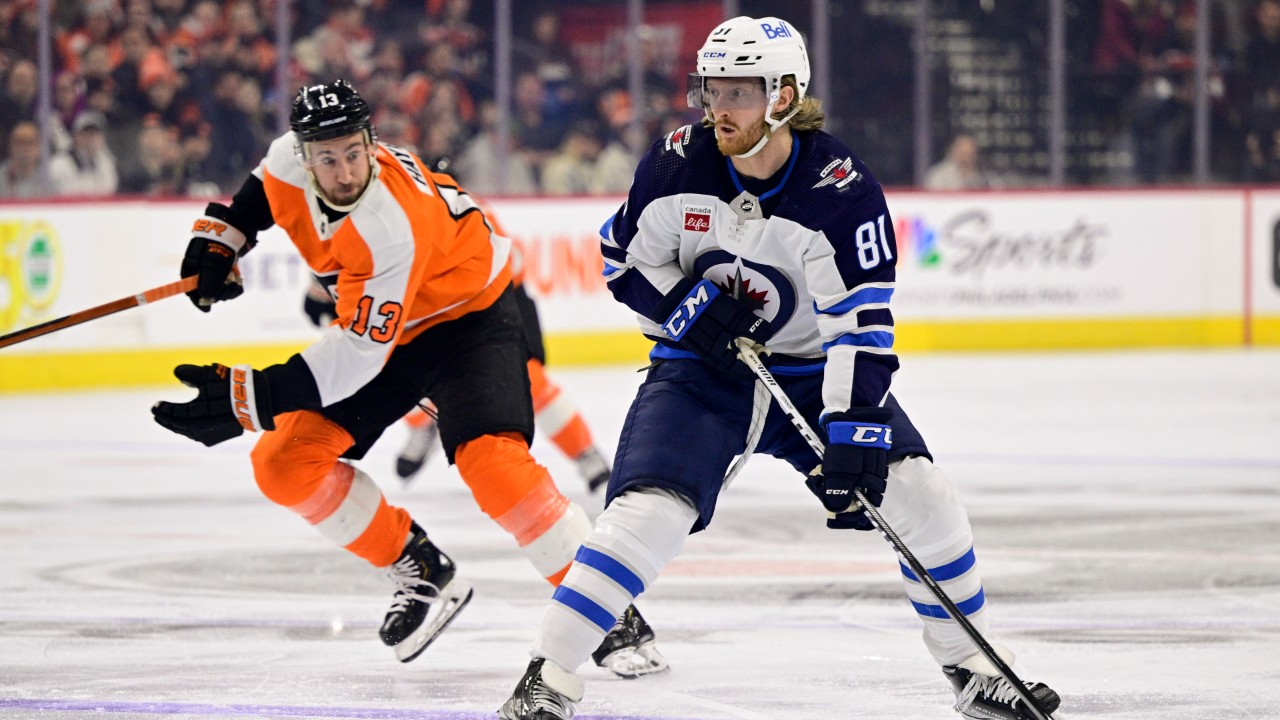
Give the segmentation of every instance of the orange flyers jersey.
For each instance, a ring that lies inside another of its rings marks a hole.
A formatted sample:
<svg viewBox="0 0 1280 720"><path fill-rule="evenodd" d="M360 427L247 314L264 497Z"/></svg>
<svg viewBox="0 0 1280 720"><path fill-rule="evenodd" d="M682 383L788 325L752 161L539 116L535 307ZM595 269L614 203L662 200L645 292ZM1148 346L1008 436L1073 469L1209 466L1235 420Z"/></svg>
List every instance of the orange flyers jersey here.
<svg viewBox="0 0 1280 720"><path fill-rule="evenodd" d="M521 246L513 242L511 249L511 255L510 259L513 285L519 286L523 283L524 269L524 261ZM494 231L500 235L510 238L501 224L499 219L488 204L477 198L476 203L484 213ZM442 175L443 179L450 176Z"/></svg>
<svg viewBox="0 0 1280 720"><path fill-rule="evenodd" d="M263 162L252 172L262 181L274 223L285 230L316 277L336 296L337 319L317 342L300 353L315 379L324 406L349 397L378 374L395 345L410 341L428 327L490 306L510 283L510 240L494 231L482 211L449 176L429 173L417 157L401 148L378 143L371 186L349 214L331 223L321 210L314 186L294 155L295 138L291 131L273 142Z"/></svg>

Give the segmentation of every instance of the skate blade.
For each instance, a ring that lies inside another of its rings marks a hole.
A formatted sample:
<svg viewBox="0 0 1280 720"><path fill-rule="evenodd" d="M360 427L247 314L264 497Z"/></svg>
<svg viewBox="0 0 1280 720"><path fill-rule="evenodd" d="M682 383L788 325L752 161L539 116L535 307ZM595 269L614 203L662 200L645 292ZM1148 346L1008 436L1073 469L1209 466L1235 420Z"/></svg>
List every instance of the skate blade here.
<svg viewBox="0 0 1280 720"><path fill-rule="evenodd" d="M623 679L632 679L669 670L669 664L653 642L647 642L635 647L628 647L620 649L602 659L598 664Z"/></svg>
<svg viewBox="0 0 1280 720"><path fill-rule="evenodd" d="M471 600L474 590L469 583L455 579L444 588L440 599L433 603L427 619L419 628L394 647L397 659L406 663L415 659L426 650L439 635L443 632L456 616Z"/></svg>

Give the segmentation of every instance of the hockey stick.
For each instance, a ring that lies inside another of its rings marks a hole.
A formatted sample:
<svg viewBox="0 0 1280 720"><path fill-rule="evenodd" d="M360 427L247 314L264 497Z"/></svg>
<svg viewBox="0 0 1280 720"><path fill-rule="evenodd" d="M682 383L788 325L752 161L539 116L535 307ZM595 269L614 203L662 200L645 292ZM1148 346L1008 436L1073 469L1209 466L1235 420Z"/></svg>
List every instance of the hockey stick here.
<svg viewBox="0 0 1280 720"><path fill-rule="evenodd" d="M196 288L197 276L191 276L170 284L161 286L95 307L32 326L0 337L0 349L128 309L190 291Z"/></svg>
<svg viewBox="0 0 1280 720"><path fill-rule="evenodd" d="M875 506L868 502L859 489L852 492L872 523L891 544L925 586L943 606L951 617L965 632L980 651L1015 689L1023 701L1038 720L1052 720L1050 715L1042 711L1026 686L959 609L886 521ZM825 445L780 386L745 338L738 338L736 342L740 357L752 370L773 396L784 413L821 460L825 452Z"/></svg>

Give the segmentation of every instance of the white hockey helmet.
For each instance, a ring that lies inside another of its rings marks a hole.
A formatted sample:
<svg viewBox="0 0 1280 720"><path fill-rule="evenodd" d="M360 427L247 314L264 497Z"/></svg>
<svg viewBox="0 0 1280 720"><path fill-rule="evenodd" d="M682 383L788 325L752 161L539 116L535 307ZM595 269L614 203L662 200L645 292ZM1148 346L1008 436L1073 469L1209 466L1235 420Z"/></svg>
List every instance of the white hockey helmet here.
<svg viewBox="0 0 1280 720"><path fill-rule="evenodd" d="M806 96L811 74L805 43L799 31L785 21L775 17L755 18L740 16L723 22L712 31L697 54L697 73L690 75L687 86L687 100L691 108L707 110L709 106L704 79L711 77L739 78L744 77L759 77L763 79L765 93L768 98L764 112L764 120L773 132L790 119L798 110L780 119L773 118L769 108L779 99L783 76L794 75L799 100ZM749 157L759 151L767 140L767 134L755 148L737 157Z"/></svg>

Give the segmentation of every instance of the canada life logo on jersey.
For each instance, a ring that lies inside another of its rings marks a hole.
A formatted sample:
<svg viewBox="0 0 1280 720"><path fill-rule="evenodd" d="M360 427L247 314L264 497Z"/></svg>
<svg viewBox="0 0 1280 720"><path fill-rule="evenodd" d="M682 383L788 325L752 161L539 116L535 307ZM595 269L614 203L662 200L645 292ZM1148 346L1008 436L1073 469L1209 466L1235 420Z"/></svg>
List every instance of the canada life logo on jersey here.
<svg viewBox="0 0 1280 720"><path fill-rule="evenodd" d="M861 178L860 173L853 169L852 158L835 159L820 171L820 179L812 188L817 188L832 184L838 189L842 189L851 183Z"/></svg>
<svg viewBox="0 0 1280 720"><path fill-rule="evenodd" d="M683 230L690 232L705 232L709 231L712 214L713 209L709 206L685 206L683 210Z"/></svg>
<svg viewBox="0 0 1280 720"><path fill-rule="evenodd" d="M679 156L685 157L685 146L689 143L692 132L692 125L685 125L668 134L665 139L665 150L669 151L674 149Z"/></svg>

